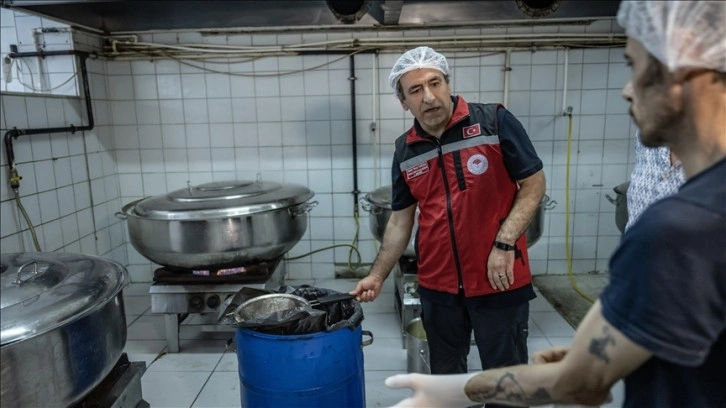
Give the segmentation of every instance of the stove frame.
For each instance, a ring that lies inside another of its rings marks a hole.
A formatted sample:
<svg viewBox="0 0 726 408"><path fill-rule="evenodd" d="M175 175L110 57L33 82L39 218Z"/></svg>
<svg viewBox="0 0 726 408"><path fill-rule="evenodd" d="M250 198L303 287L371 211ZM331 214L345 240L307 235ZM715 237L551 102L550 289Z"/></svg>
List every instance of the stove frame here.
<svg viewBox="0 0 726 408"><path fill-rule="evenodd" d="M406 327L411 320L421 315L421 303L417 293L418 283L417 266L415 258L401 257L394 267L394 304L399 317L402 342L402 347L406 349Z"/></svg>
<svg viewBox="0 0 726 408"><path fill-rule="evenodd" d="M277 291L284 286L285 269L284 261L280 261L265 282L235 282L233 274L228 277L229 283L224 283L222 278L211 281L207 277L199 276L198 283L191 284L177 283L154 282L150 287L149 291L151 299L151 312L155 314L164 314L165 334L167 345L167 352L177 354L180 350L179 341L181 332L193 331L214 332L234 332L234 328L218 324L217 321L234 295L244 287ZM190 315L198 315L198 319L190 318ZM206 277L208 283L204 283Z"/></svg>

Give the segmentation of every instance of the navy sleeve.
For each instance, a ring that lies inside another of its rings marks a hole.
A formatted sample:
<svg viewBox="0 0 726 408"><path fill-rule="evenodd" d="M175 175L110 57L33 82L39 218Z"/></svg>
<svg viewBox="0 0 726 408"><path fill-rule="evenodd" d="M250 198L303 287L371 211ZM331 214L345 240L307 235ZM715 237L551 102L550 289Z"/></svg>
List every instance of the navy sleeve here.
<svg viewBox="0 0 726 408"><path fill-rule="evenodd" d="M528 135L522 125L513 114L504 108L500 108L497 112L498 133L505 166L511 179L516 180L522 180L534 174L543 168L542 162L538 156L532 144Z"/></svg>
<svg viewBox="0 0 726 408"><path fill-rule="evenodd" d="M675 197L670 197L653 204L627 232L610 261L610 282L600 296L604 318L632 341L645 348L659 358L675 364L692 367L701 365L726 325L726 317L723 312L726 307L726 264L721 246L723 230L713 213Z"/></svg>
<svg viewBox="0 0 726 408"><path fill-rule="evenodd" d="M405 180L402 173L396 156L394 155L392 166L392 202L391 207L393 211L397 211L402 210L418 202L413 196L408 185Z"/></svg>

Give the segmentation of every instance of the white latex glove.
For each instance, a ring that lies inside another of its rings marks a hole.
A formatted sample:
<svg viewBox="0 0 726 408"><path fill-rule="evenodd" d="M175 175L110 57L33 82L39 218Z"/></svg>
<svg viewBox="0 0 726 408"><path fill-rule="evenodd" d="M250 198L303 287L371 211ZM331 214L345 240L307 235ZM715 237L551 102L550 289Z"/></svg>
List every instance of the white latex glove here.
<svg viewBox="0 0 726 408"><path fill-rule="evenodd" d="M415 407L419 408L430 407L442 407L453 408L460 407L464 408L477 404L466 397L465 388L467 382L478 373L447 375L428 375L412 373L413 374L401 374L388 377L385 381L386 386L393 389L408 388L412 389L414 393L411 397L404 399L394 406L397 407Z"/></svg>

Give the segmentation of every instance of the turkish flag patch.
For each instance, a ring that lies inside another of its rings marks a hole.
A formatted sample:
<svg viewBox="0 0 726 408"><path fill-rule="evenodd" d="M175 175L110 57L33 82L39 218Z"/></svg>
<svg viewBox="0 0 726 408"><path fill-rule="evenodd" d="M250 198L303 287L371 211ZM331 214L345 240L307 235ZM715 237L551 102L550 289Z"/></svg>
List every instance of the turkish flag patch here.
<svg viewBox="0 0 726 408"><path fill-rule="evenodd" d="M464 138L468 138L476 136L481 135L481 128L479 123L469 126L463 128L463 136Z"/></svg>

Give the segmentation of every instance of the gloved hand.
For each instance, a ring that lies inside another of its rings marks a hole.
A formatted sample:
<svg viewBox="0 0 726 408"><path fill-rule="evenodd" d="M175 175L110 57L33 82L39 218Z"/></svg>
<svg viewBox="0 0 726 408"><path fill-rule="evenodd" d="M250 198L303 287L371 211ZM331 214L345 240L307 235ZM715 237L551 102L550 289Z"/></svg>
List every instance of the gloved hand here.
<svg viewBox="0 0 726 408"><path fill-rule="evenodd" d="M476 404L467 397L465 393L465 387L468 381L478 373L459 374L451 375L428 375L412 373L413 374L401 374L388 377L385 381L386 386L393 389L408 388L412 389L414 393L411 397L404 399L394 406L396 407L442 407L453 408L460 407L465 408Z"/></svg>

